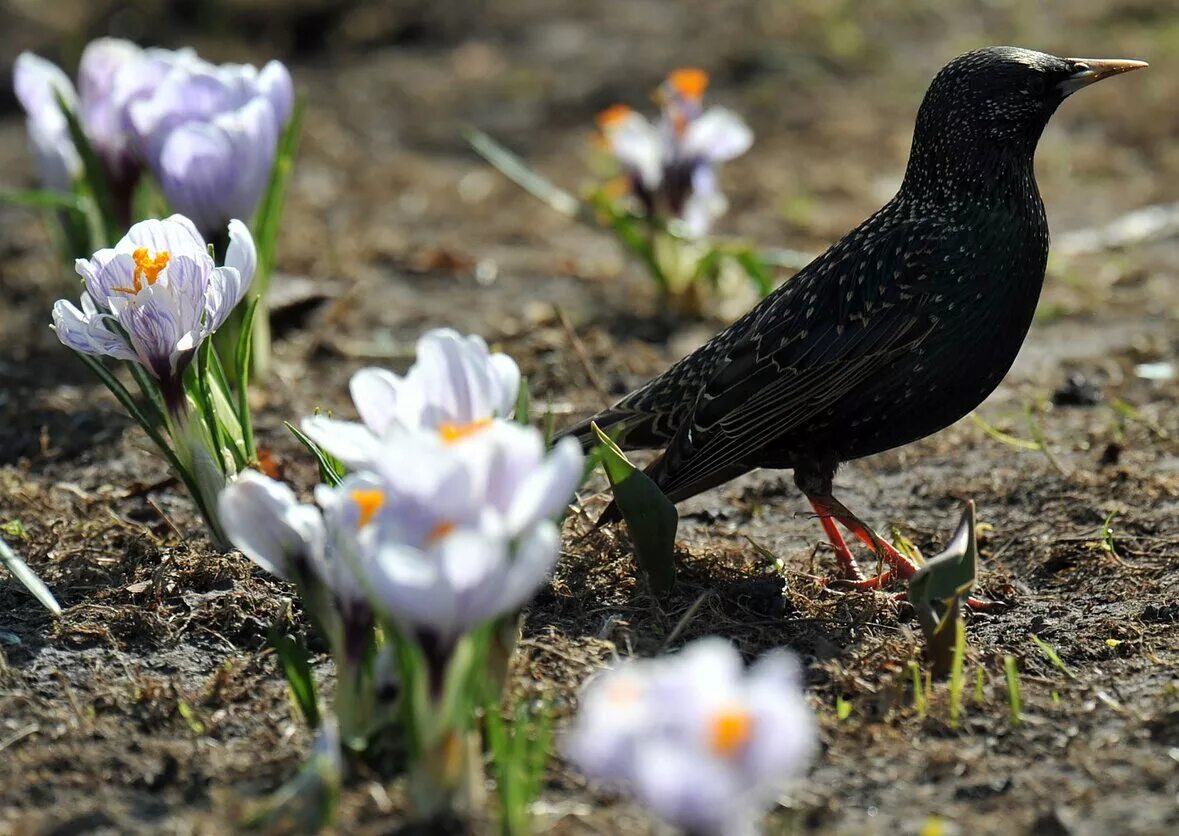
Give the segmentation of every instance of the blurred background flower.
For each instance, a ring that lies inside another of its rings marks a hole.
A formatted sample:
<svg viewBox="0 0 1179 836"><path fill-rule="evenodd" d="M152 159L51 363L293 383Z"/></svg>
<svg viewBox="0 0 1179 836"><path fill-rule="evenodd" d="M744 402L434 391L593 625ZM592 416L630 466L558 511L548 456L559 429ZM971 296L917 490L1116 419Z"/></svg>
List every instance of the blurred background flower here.
<svg viewBox="0 0 1179 836"><path fill-rule="evenodd" d="M782 651L771 652L746 669L738 651L727 640L711 637L695 641L675 655L625 663L590 682L583 693L581 709L568 738L567 750L574 763L590 778L624 786L657 815L690 833L735 836L757 832L757 820L772 804L787 781L804 775L817 748L816 722L803 697L795 658Z"/></svg>
<svg viewBox="0 0 1179 836"><path fill-rule="evenodd" d="M752 146L752 131L736 113L720 107L704 108L703 99L710 78L703 70L684 68L672 72L655 93L655 98L662 108L658 122L654 124L641 114L624 105L616 105L599 114L598 121L605 142L625 174L631 191L648 217L669 219L677 223L686 237L697 238L707 234L714 220L726 211L727 203L718 186L717 169L720 164L743 154Z"/></svg>

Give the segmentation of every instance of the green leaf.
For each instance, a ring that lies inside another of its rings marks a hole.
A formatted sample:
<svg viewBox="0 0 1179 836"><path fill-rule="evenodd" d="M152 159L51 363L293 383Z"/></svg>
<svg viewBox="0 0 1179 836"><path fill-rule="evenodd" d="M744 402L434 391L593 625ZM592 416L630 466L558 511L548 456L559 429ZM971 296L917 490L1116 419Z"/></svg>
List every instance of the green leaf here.
<svg viewBox="0 0 1179 836"><path fill-rule="evenodd" d="M333 487L337 486L342 482L345 470L342 464L320 447L300 430L289 422L284 422L285 426L305 448L309 450L316 459L319 466L321 481Z"/></svg>
<svg viewBox="0 0 1179 836"><path fill-rule="evenodd" d="M202 419L209 434L213 450L220 461L222 450L227 448L232 441L223 437L223 429L214 402L210 355L213 353L212 341L207 339L197 352L198 361L189 368L194 376L194 385L191 391L195 397L200 408Z"/></svg>
<svg viewBox="0 0 1179 836"><path fill-rule="evenodd" d="M0 563L47 609L55 615L61 615L61 608L51 591L27 565L23 560L16 555L4 540L0 538Z"/></svg>
<svg viewBox="0 0 1179 836"><path fill-rule="evenodd" d="M1020 726L1022 722L1022 702L1020 682L1017 664L1015 657L1007 654L1004 658L1005 677L1008 690L1010 718L1013 726Z"/></svg>
<svg viewBox="0 0 1179 836"><path fill-rule="evenodd" d="M93 148L83 128L77 115L65 100L57 93L57 103L66 120L69 133L83 164L83 179L96 206L102 223L102 231L106 240L102 243L109 245L114 243L121 235L116 218L112 193L105 168Z"/></svg>
<svg viewBox="0 0 1179 836"><path fill-rule="evenodd" d="M592 223L592 215L576 197L561 189L528 165L519 157L487 134L477 129L471 128L464 131L464 136L472 149L507 178L560 214Z"/></svg>
<svg viewBox="0 0 1179 836"><path fill-rule="evenodd" d="M279 660L290 691L292 700L307 724L312 730L317 729L321 722L320 706L309 654L304 645L290 636L277 624L271 626L269 638Z"/></svg>
<svg viewBox="0 0 1179 836"><path fill-rule="evenodd" d="M940 675L950 670L953 662L956 639L955 625L959 615L961 602L968 594L976 579L978 553L975 532L976 516L974 502L968 501L957 529L946 549L926 562L910 579L908 598L916 612L926 639L935 674Z"/></svg>
<svg viewBox="0 0 1179 836"><path fill-rule="evenodd" d="M16 539L23 540L27 539L28 535L27 530L22 521L18 519L14 519L0 525L0 532Z"/></svg>
<svg viewBox="0 0 1179 836"><path fill-rule="evenodd" d="M152 177L142 176L137 181L132 198L133 221L165 217L170 214L167 201L156 181Z"/></svg>
<svg viewBox="0 0 1179 836"><path fill-rule="evenodd" d="M286 191L299 143L305 102L300 98L296 103L279 143L268 186L255 216L254 226L258 257L258 271L253 288L258 297L265 299L267 289L274 267L277 242Z"/></svg>
<svg viewBox="0 0 1179 836"><path fill-rule="evenodd" d="M530 395L527 377L522 377L520 383L519 391L514 411L514 417L517 423L523 426L529 426L530 399Z"/></svg>
<svg viewBox="0 0 1179 836"><path fill-rule="evenodd" d="M734 257L756 288L761 296L766 296L773 291L775 284L773 277L757 252L752 249L745 249L734 252Z"/></svg>
<svg viewBox="0 0 1179 836"><path fill-rule="evenodd" d="M674 505L650 478L631 464L617 445L594 423L593 428L599 439L602 452L601 462L612 487L615 501L628 525L635 551L636 560L652 592L657 595L665 594L674 586L676 570L674 556L675 538L678 526L678 514Z"/></svg>
<svg viewBox="0 0 1179 836"><path fill-rule="evenodd" d="M80 352L73 352L79 359L89 367L147 434L181 477L186 479L186 472L174 452L161 433L159 425L149 420L133 396L103 364L99 359Z"/></svg>
<svg viewBox="0 0 1179 836"><path fill-rule="evenodd" d="M0 203L5 203L33 207L67 211L81 214L85 212L85 202L76 195L71 193L62 193L46 190L0 190Z"/></svg>
<svg viewBox="0 0 1179 836"><path fill-rule="evenodd" d="M247 456L252 461L257 459L257 454L249 405L248 390L253 330L261 297L256 294L246 307L234 359L235 375L237 383L237 415Z"/></svg>
<svg viewBox="0 0 1179 836"><path fill-rule="evenodd" d="M1032 641L1054 666L1071 679L1076 678L1072 671L1068 668L1054 648L1035 634L1029 634Z"/></svg>

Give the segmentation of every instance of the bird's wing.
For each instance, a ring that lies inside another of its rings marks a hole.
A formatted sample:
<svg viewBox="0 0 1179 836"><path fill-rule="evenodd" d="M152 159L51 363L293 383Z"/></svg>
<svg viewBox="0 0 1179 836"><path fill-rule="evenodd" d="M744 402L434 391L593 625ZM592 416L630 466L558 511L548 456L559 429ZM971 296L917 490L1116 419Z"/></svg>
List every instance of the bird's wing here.
<svg viewBox="0 0 1179 836"><path fill-rule="evenodd" d="M717 475L731 473L743 463L754 461L766 444L794 430L822 423L829 408L903 356L918 350L935 322L921 304L931 285L927 278L942 265L948 229L935 219L899 219L882 211L798 274L758 308L752 321L711 366L710 373L669 447L651 471L662 488L677 501L717 483Z"/></svg>

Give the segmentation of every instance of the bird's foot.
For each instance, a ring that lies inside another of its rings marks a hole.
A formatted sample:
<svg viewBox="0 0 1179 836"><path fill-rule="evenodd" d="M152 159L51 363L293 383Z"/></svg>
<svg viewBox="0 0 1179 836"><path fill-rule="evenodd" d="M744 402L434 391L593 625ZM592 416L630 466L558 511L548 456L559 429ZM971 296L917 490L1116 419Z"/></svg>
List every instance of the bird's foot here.
<svg viewBox="0 0 1179 836"><path fill-rule="evenodd" d="M918 568L914 562L877 534L844 506L832 497L809 497L812 506L835 553L839 568L839 580L844 582L841 586L864 589L878 589L896 577L906 579L915 574ZM838 528L837 521L872 550L876 556L878 565L887 565L887 569L874 577L866 577L860 569L851 551Z"/></svg>
<svg viewBox="0 0 1179 836"><path fill-rule="evenodd" d="M832 588L870 590L882 589L896 578L906 581L918 571L918 565L875 532L833 497L810 497L811 503L834 551L838 565L838 576L823 582ZM888 567L872 578L865 576L838 528L837 521L874 552L878 564ZM963 602L972 610L983 612L995 612L1005 608L1004 603L969 595ZM907 592L898 592L895 597L899 600L907 599Z"/></svg>

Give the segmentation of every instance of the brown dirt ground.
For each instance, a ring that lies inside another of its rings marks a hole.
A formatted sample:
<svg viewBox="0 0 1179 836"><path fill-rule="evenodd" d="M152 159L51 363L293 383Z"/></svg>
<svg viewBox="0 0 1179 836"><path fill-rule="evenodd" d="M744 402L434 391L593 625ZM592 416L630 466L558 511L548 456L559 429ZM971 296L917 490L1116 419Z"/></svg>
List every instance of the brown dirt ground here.
<svg viewBox="0 0 1179 836"><path fill-rule="evenodd" d="M1037 162L1051 224L1059 232L1109 221L1134 207L1179 198L1178 16L1143 0L917 4L903 0L871 4L753 0L427 3L232 2L220 5L227 18L164 17L159 3L6 7L4 58L112 29L175 44L190 39L213 58L286 54L311 105L279 257L282 270L328 296L324 304L287 313L280 324L275 377L257 392L259 438L276 451L292 484L308 490L315 475L280 423L322 406L348 415L346 378L362 364L404 365L416 334L439 323L481 333L515 356L562 420L587 413L601 402L552 307L566 311L608 395L616 395L667 365L718 326L667 318L637 270L604 235L572 225L513 189L466 151L458 133L463 124L484 126L571 188L583 182L591 116L616 99L638 104L668 68L693 63L715 71L715 98L747 114L759 143L724 174L733 204L723 231L814 252L878 206L900 179L916 105L932 72L960 50L1003 41L1064 53L1147 57L1155 67L1070 100L1047 131ZM712 632L730 637L751 655L781 645L801 652L825 746L814 768L770 818L772 832L916 833L936 815L949 833L1172 833L1179 827L1179 412L1179 383L1137 379L1134 363L1175 360L1179 347L1179 241L1172 239L1118 252L1053 259L1040 318L1014 371L980 411L987 420L1026 438L1025 406L1043 407L1037 422L1058 462L993 441L969 420L908 448L846 466L836 483L846 501L884 529L894 524L930 554L947 540L963 499L974 499L989 530L983 543L983 591L1012 604L1005 612L969 617L967 677L984 672L982 702L968 697L961 728L949 728L945 683L936 684L925 719L915 711L905 666L922 652L913 620L887 596L820 588L831 561L787 476L757 473L682 506L680 589L658 607L636 585L624 533L609 530L578 540L585 519L571 521L559 573L529 610L515 683L572 711L577 686L614 652L650 654ZM265 635L291 595L239 556L210 553L190 509L141 435L45 328L52 300L77 288L54 261L40 218L8 207L0 215L0 523L19 519L29 537L15 544L56 592L66 611L55 621L9 580L0 579L0 833L227 833L243 801L274 789L297 770L309 741L293 717ZM651 832L651 824L630 804L596 792L556 760L550 772L537 827L560 834ZM395 833L404 822L399 792L365 775L345 791L339 833ZM23 128L10 100L0 130L5 181L28 183ZM1075 371L1101 386L1096 406L1051 406L1052 396ZM1009 721L1002 658L1019 659L1025 718L1017 728ZM748 536L786 562L785 579L749 545ZM1100 547L1102 522L1113 511L1116 555ZM1069 672L1061 672L1032 642L1033 633L1055 648ZM1133 404L1139 419L1120 418L1116 403Z"/></svg>

